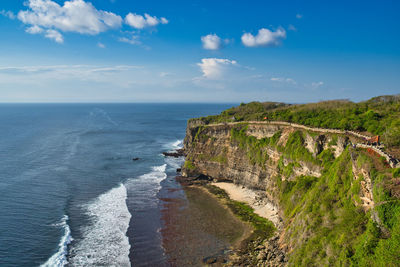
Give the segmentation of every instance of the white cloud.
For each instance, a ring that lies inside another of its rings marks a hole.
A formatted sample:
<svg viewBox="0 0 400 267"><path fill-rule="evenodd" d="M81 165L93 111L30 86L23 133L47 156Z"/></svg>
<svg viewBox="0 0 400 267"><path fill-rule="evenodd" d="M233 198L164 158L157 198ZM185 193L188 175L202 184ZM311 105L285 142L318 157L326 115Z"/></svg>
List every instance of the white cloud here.
<svg viewBox="0 0 400 267"><path fill-rule="evenodd" d="M16 18L15 14L11 11L9 11L1 10L0 13L0 15L7 17L10 19L14 19Z"/></svg>
<svg viewBox="0 0 400 267"><path fill-rule="evenodd" d="M276 46L280 45L282 40L287 38L286 37L286 32L283 28L279 28L275 31L272 31L268 29L264 28L263 28L259 30L257 35L255 36L250 33L246 33L242 35L241 39L243 44L248 47L269 46Z"/></svg>
<svg viewBox="0 0 400 267"><path fill-rule="evenodd" d="M96 9L91 3L80 0L75 0L65 1L63 5L61 5L51 0L29 0L26 4L29 10L19 11L17 18L29 27L25 31L32 34L44 33L45 37L53 40L59 43L63 43L64 39L61 32L74 32L84 34L95 35L108 30L121 27L122 23L122 19L120 16L113 13Z"/></svg>
<svg viewBox="0 0 400 267"><path fill-rule="evenodd" d="M166 18L162 17L161 19L161 23L164 24L168 24L169 22Z"/></svg>
<svg viewBox="0 0 400 267"><path fill-rule="evenodd" d="M125 17L125 21L120 15L107 11L99 10L91 3L84 0L68 0L60 4L54 0L28 0L24 3L28 10L20 10L16 16L10 11L0 10L0 15L6 16L12 19L17 18L27 26L26 32L32 34L37 34L42 33L47 37L61 43L63 42L63 32L72 32L81 34L96 35L111 29L116 29L121 28L123 22L137 29L142 29L148 27L153 27L159 24L166 24L170 22L164 17L158 18L145 13L144 16L130 13Z"/></svg>
<svg viewBox="0 0 400 267"><path fill-rule="evenodd" d="M54 30L66 32L78 32L76 33L95 35L112 28L117 28L121 26L122 22L122 18L114 13L105 11L98 10L90 3L80 0L65 1L62 7L56 2L49 0L29 0L27 5L30 9L18 12L18 19L27 25L38 26L50 30Z"/></svg>
<svg viewBox="0 0 400 267"><path fill-rule="evenodd" d="M219 37L215 34L209 34L205 36L200 37L203 45L203 48L209 50L217 50L221 48L222 46L222 41L220 37Z"/></svg>
<svg viewBox="0 0 400 267"><path fill-rule="evenodd" d="M152 27L156 26L161 23L162 24L168 24L169 21L165 18L160 18L160 19L155 16L150 16L149 14L145 14L144 16L132 13L129 13L125 18L125 23L136 29L142 29L148 27Z"/></svg>
<svg viewBox="0 0 400 267"><path fill-rule="evenodd" d="M63 43L64 41L63 36L56 30L54 30L50 29L46 31L45 37L49 39L53 40L58 43Z"/></svg>
<svg viewBox="0 0 400 267"><path fill-rule="evenodd" d="M171 74L173 73L165 72L160 72L160 77L164 78L165 77L173 75Z"/></svg>
<svg viewBox="0 0 400 267"><path fill-rule="evenodd" d="M100 48L106 48L105 44L104 44L100 42L96 45Z"/></svg>
<svg viewBox="0 0 400 267"><path fill-rule="evenodd" d="M139 36L135 35L132 35L130 38L124 37L119 38L118 40L121 42L127 43L133 45L138 45L142 44L139 40Z"/></svg>
<svg viewBox="0 0 400 267"><path fill-rule="evenodd" d="M297 28L293 25L291 23L288 27L288 30L291 31L297 31Z"/></svg>
<svg viewBox="0 0 400 267"><path fill-rule="evenodd" d="M323 84L324 86L324 82L320 81L321 82L312 82L311 87L314 89L316 89L322 86Z"/></svg>
<svg viewBox="0 0 400 267"><path fill-rule="evenodd" d="M226 59L212 58L203 58L200 63L197 64L200 68L203 73L203 77L205 78L212 79L217 79L221 77L226 69L231 66L237 65L237 62L233 60Z"/></svg>
<svg viewBox="0 0 400 267"><path fill-rule="evenodd" d="M274 82L280 82L285 83L292 84L294 85L298 83L293 79L291 78L277 77L272 77L270 80Z"/></svg>
<svg viewBox="0 0 400 267"><path fill-rule="evenodd" d="M303 15L298 13L297 15L296 13L296 18L298 19L302 19L303 17Z"/></svg>
<svg viewBox="0 0 400 267"><path fill-rule="evenodd" d="M52 65L44 66L38 65L40 66L30 66L8 67L0 67L0 74L24 75L41 75L50 73L59 75L59 77L64 76L67 78L71 75L75 75L83 77L93 74L99 74L122 72L143 68L142 66L130 65L101 66L89 65Z"/></svg>
<svg viewBox="0 0 400 267"><path fill-rule="evenodd" d="M38 34L43 32L43 29L40 27L36 25L26 28L26 32L32 34Z"/></svg>

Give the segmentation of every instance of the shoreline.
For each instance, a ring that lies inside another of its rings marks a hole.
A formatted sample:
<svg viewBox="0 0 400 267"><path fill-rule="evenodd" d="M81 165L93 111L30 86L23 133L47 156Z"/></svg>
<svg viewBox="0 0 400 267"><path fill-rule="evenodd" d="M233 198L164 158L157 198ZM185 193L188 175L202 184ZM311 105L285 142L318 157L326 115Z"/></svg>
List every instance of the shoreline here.
<svg viewBox="0 0 400 267"><path fill-rule="evenodd" d="M221 266L227 263L234 250L252 231L251 226L234 215L230 209L225 205L214 195L202 186L181 184L177 178L176 182L179 186L174 189L170 188L169 197L161 199L162 203L162 219L163 225L160 231L162 236L162 243L168 263L172 266L202 266L206 265L217 266Z"/></svg>
<svg viewBox="0 0 400 267"><path fill-rule="evenodd" d="M267 201L266 197L262 195L262 193L233 183L223 182L213 182L210 184L224 190L229 196L233 200L245 203L255 210L253 212L264 218L274 223L275 227L280 228L278 227L281 223L281 221L278 212L278 208L274 206L271 202Z"/></svg>
<svg viewBox="0 0 400 267"><path fill-rule="evenodd" d="M253 190L242 186L227 182L213 182L202 177L179 177L178 175L177 179L185 190L192 188L198 188L207 193L207 196L217 201L236 218L250 227L250 231L242 235L232 247L232 251L223 266L286 266L288 260L285 247L280 239L282 231L282 221L278 215L278 209L263 195L261 191ZM211 264L206 266L222 266L215 262L217 258L215 257ZM219 220L225 221L220 218Z"/></svg>

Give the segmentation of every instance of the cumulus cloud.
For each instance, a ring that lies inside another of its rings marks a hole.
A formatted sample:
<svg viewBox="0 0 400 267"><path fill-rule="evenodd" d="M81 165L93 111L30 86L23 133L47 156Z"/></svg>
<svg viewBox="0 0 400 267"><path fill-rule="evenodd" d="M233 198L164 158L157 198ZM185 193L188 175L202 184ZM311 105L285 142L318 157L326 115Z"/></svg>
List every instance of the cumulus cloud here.
<svg viewBox="0 0 400 267"><path fill-rule="evenodd" d="M29 0L26 4L29 9L18 13L18 19L28 25L44 28L49 35L54 35L56 30L61 35L58 31L69 32L75 32L85 34L96 35L109 29L121 27L122 22L122 18L114 13L100 10L98 10L90 3L80 0L65 1L62 6L55 2L50 0Z"/></svg>
<svg viewBox="0 0 400 267"><path fill-rule="evenodd" d="M22 10L18 12L17 18L22 22L27 25L26 32L33 34L42 34L46 37L60 43L64 41L62 34L64 32L71 32L92 35L96 35L111 29L117 29L121 27L123 22L137 29L142 29L148 27L153 27L159 24L167 24L168 20L164 17L160 18L146 14L144 16L130 13L124 19L120 16L111 12L99 10L90 3L83 0L71 0L65 1L62 5L52 0L28 0L25 4L28 10ZM12 12L2 10L0 14L12 18L16 18ZM121 39L128 41L127 37ZM131 39L129 42L132 43Z"/></svg>
<svg viewBox="0 0 400 267"><path fill-rule="evenodd" d="M221 48L222 46L222 41L220 37L219 37L215 34L209 34L205 36L200 37L203 45L203 48L209 50L217 50Z"/></svg>
<svg viewBox="0 0 400 267"><path fill-rule="evenodd" d="M26 32L32 34L38 34L43 32L43 29L40 27L36 25L26 28Z"/></svg>
<svg viewBox="0 0 400 267"><path fill-rule="evenodd" d="M96 45L100 48L106 48L106 45L100 42Z"/></svg>
<svg viewBox="0 0 400 267"><path fill-rule="evenodd" d="M15 14L11 11L0 10L0 15L7 17L10 19L14 19L16 18Z"/></svg>
<svg viewBox="0 0 400 267"><path fill-rule="evenodd" d="M223 74L225 70L231 66L237 65L237 62L234 60L225 59L213 58L203 58L200 63L197 64L200 68L203 73L203 77L205 78L212 79L216 79L220 78Z"/></svg>
<svg viewBox="0 0 400 267"><path fill-rule="evenodd" d="M54 41L58 43L63 43L64 41L64 39L62 35L56 30L55 30L50 29L46 31L45 36L45 37Z"/></svg>
<svg viewBox="0 0 400 267"><path fill-rule="evenodd" d="M133 45L139 45L142 43L139 40L139 36L135 35L132 35L132 36L128 38L129 37L122 37L118 39L121 42L127 43Z"/></svg>
<svg viewBox="0 0 400 267"><path fill-rule="evenodd" d="M270 46L277 46L281 44L282 40L286 39L286 32L283 28L279 28L275 31L272 31L268 29L264 28L263 28L258 31L258 34L254 36L250 33L244 33L241 38L243 44L248 47Z"/></svg>
<svg viewBox="0 0 400 267"><path fill-rule="evenodd" d="M151 16L148 14L144 14L144 16L132 13L129 13L125 18L125 23L136 29L142 29L148 27L152 27L156 26L161 23L162 24L168 24L169 21L166 18L162 17L163 18L158 18L155 16Z"/></svg>
<svg viewBox="0 0 400 267"><path fill-rule="evenodd" d="M296 18L298 19L302 19L303 17L303 15L298 13L297 15L296 13Z"/></svg>

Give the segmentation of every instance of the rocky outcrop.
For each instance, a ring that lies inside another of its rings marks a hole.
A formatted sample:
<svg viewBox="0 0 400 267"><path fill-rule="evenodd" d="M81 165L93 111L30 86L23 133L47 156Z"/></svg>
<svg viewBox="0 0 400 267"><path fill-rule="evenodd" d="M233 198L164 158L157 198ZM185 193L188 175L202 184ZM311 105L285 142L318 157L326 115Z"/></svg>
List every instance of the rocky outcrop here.
<svg viewBox="0 0 400 267"><path fill-rule="evenodd" d="M209 125L205 125L198 121L191 121L188 125L184 144L187 161L194 166L187 166L182 169L183 176L193 176L201 174L211 177L217 180L230 180L236 183L249 187L273 192L275 179L279 175L278 168L279 161L281 158L284 165L280 167L286 167L294 162L291 158L283 157L283 153L276 147L284 147L290 135L294 132L299 130L299 127L292 127L292 125L251 123L246 124L247 128L246 135L253 136L258 139L269 138L273 137L275 134L280 133L276 146L269 146L262 148L263 152L267 155L268 159L264 165L254 164L248 156L249 151L242 149L239 144L232 142L231 130L239 125L238 123L230 123ZM305 139L305 146L315 158L325 149L332 148L336 157L340 155L349 143L349 137L338 137L325 133L323 134L311 132L304 131ZM289 179L301 175L320 176L321 168L317 165L307 161L297 161L292 170L284 179ZM336 138L336 142L332 143L333 138ZM269 197L273 198L273 194Z"/></svg>
<svg viewBox="0 0 400 267"><path fill-rule="evenodd" d="M256 122L234 123L223 123L206 125L200 121L192 120L188 123L184 145L186 161L182 169L182 175L188 177L206 176L208 180L223 181L228 180L251 189L261 190L270 203L278 208L279 222L286 226L277 225L278 231L274 239L269 240L262 244L256 244L260 249L254 250L251 255L247 255L248 260L237 259L237 266L241 266L251 262L255 266L283 266L287 264L289 252L310 236L311 230L304 231L301 235L294 239L290 237L294 235L294 229L307 229L306 221L298 219L291 229L290 225L293 218L287 221L280 203L280 193L284 182L294 181L299 176L316 177L312 179L321 177L324 167L325 161L331 161L341 156L348 146L362 141L365 136L345 131L320 129L314 129L288 123L268 123ZM357 156L352 159L354 183L360 183L359 197L354 199L355 205L361 207L367 212L373 209L375 204L372 191L373 187L368 169L357 164ZM378 216L372 211L372 216ZM354 144L351 149L358 146ZM297 133L298 138L294 139Z"/></svg>

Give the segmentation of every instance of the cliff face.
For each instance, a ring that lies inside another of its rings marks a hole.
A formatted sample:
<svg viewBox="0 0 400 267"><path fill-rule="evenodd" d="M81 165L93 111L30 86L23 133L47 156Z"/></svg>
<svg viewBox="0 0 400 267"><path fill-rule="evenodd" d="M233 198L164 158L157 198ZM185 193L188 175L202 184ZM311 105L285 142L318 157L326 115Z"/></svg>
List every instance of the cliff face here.
<svg viewBox="0 0 400 267"><path fill-rule="evenodd" d="M182 169L183 176L192 176L205 175L216 180L229 180L244 186L263 191L270 202L279 208L281 220L278 246L289 255L289 264L296 265L330 265L334 262L346 265L357 260L366 259L371 256L357 250L357 246L368 245L369 231L390 232L379 218L379 209L375 209L375 203L373 194L374 186L373 181L377 175L377 171L372 171L372 163L363 151L354 148L349 144L357 142L357 137L329 132L312 131L289 125L249 123L235 123L207 125L200 121L192 120L188 124L184 146L187 161ZM375 234L374 248L378 249L380 234Z"/></svg>
<svg viewBox="0 0 400 267"><path fill-rule="evenodd" d="M290 136L300 129L290 126L267 124L237 124L205 125L198 121L191 121L188 125L184 142L187 162L183 169L183 176L205 175L217 180L229 180L247 187L266 191L271 201L276 202L277 197L273 195L277 188L275 179L279 176L284 180L291 180L300 175L320 177L321 173L321 166L306 159L297 159L285 154L281 147L285 147ZM339 157L349 143L349 138L345 136L334 136L330 134L320 134L303 131L304 135L304 143L302 144L309 154L315 157L325 150L331 149L335 157ZM254 137L255 141L275 138L274 144L262 145L252 150L246 140L241 140L232 136L233 131L241 131L248 137ZM259 158L263 157L268 159L259 163L250 155L254 153L260 153Z"/></svg>

